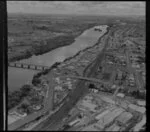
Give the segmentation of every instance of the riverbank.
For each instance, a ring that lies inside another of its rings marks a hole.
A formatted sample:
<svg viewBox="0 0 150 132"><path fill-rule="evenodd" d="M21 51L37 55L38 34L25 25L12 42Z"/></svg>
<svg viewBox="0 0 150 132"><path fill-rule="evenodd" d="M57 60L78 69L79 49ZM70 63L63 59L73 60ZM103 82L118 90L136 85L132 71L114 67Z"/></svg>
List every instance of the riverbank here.
<svg viewBox="0 0 150 132"><path fill-rule="evenodd" d="M65 59L65 60L61 62L57 62L55 63L48 69L38 73L33 77L32 82L36 81L33 79L36 79L40 77L41 75L45 75L49 72L54 68L58 68L56 67L66 62L71 60L72 59L73 59L79 55L80 53L84 52L89 49L94 47L100 43L102 38L104 37L102 36L104 36L109 32L110 26L109 26L105 29L107 30L98 40L95 44L84 49L77 52L75 55Z"/></svg>
<svg viewBox="0 0 150 132"><path fill-rule="evenodd" d="M84 52L89 49L94 47L98 44L100 43L102 37L108 33L109 28L107 27L106 31L103 35L99 37L97 42L93 45L86 48L77 52L74 56L67 58L63 61L61 62L57 62L52 65L48 70L45 70L36 74L34 77L33 75L32 84L35 85L37 84L40 83L40 77L43 75L45 75L49 73L53 68L58 68L56 67L66 62L67 61L69 61L77 56L82 52Z"/></svg>
<svg viewBox="0 0 150 132"><path fill-rule="evenodd" d="M105 33L100 35L102 36L99 36L93 46L88 47L85 49L78 52L76 52L78 53L73 56L69 58L71 59L69 59L68 60L69 62L72 58L73 60L74 58L75 57L79 55L79 57L77 58L80 58L80 56L79 54L82 52L85 52L85 54L90 54L84 51L87 51L85 50L92 48L93 47L95 49L96 44L100 44L100 46L98 49L97 47L97 52L96 54L92 56L96 56L96 55L98 52L99 54L99 50L102 49L100 47L102 46L103 48L103 43L102 45L99 43L101 39L99 38L102 38L104 35L105 34L108 32L108 28L107 27L107 32L103 32ZM43 78L43 77L48 79L52 79L52 77L47 76L47 74L48 73L49 75L50 73L53 77L53 72L49 72L54 68L55 68L59 65L65 63L67 60L66 58L64 61L59 63L57 62L54 67L54 65L47 71L47 73L46 72L45 74L46 76L41 77L43 74L40 75L39 73L36 77L37 78L41 78L39 77ZM93 62L93 59L89 61L90 64L92 60ZM76 60L77 62L82 63L80 61ZM62 67L62 71L63 73L63 69ZM82 58L83 60L85 59L83 58ZM56 71L55 71L56 73L58 72ZM77 64L76 62L75 64ZM76 69L78 69L77 67ZM48 104L49 106L49 103Z"/></svg>
<svg viewBox="0 0 150 132"><path fill-rule="evenodd" d="M37 43L41 43L37 45L35 44L31 44L31 45L28 49L24 49L24 50L21 48L24 48L24 44L19 46L18 44L17 46L18 50L20 47L23 51L19 52L14 50L14 52L10 53L8 51L8 62L12 62L19 61L23 59L27 59L34 55L36 55L36 56L44 54L58 48L72 44L75 40L75 38L76 38L81 35L84 31L89 29L92 28L92 27L98 25L96 24L97 23L93 24L86 25L82 27L73 33L67 33L64 35L52 38L46 39L47 40L42 40L39 42ZM11 50L13 50L13 46L12 45ZM15 46L14 46L15 48L17 47Z"/></svg>
<svg viewBox="0 0 150 132"><path fill-rule="evenodd" d="M99 41L95 42L97 43L92 46L90 46L82 50L81 50L74 55L74 56L67 58L62 62L59 64L65 63L63 62L69 61L77 56L82 52L84 52L89 49L94 47L99 44L103 36L105 36L109 31L110 26L109 28L108 26L106 30L108 31L102 35L98 40Z"/></svg>

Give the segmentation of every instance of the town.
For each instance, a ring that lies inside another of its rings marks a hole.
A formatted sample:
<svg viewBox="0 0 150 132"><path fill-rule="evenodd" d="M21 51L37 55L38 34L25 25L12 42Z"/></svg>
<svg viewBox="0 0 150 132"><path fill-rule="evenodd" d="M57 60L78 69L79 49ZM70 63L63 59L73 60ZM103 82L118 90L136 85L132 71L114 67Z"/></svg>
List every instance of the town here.
<svg viewBox="0 0 150 132"><path fill-rule="evenodd" d="M121 17L108 19L107 22L101 23L98 18L92 24L92 20L85 17L82 23L76 26L88 24L84 28L90 27L89 30L84 32L75 39L74 40L70 39L70 42L75 41L75 45L77 40L81 38L81 45L86 48L78 50L75 46L73 50L77 50L73 56L68 56L72 52L67 52L66 47L71 45L68 45L57 49L59 52L51 51L57 59L63 61L54 61L53 65L50 66L31 63L28 64L29 61L24 60L25 64L19 61L8 63L10 68L16 68L26 70L36 71L31 82L30 80L17 91L12 92L8 92L8 130L33 131L132 131L146 131L146 71L145 60L146 38L146 29L145 20L138 21L134 18ZM72 34L75 36L80 33L74 25L69 26L74 30L74 33L67 32L67 29L62 22L69 18L68 23L73 21L74 17L66 17L58 19L55 18L53 22L57 21L61 21L66 34L71 36ZM87 39L92 40L98 38L96 41L91 41L92 45L85 46L86 38ZM35 55L28 59L34 60ZM49 63L49 60L45 60L44 64ZM91 34L87 35L87 31L91 32ZM91 26L88 25L91 21ZM60 52L65 52L62 55ZM55 53L60 53L60 56L57 54ZM23 52L20 53L24 56ZM16 55L13 59L18 56Z"/></svg>
<svg viewBox="0 0 150 132"><path fill-rule="evenodd" d="M44 99L47 100L48 94L48 82L47 78L50 78L52 80L49 89L51 88L51 95L53 100L51 105L52 109L59 109L64 103L67 97L71 91L75 90L79 80L80 80L89 72L91 68L90 64L93 62L93 66L96 58L99 54L99 52L106 48L105 50L103 54L102 59L97 69L89 79L87 82L85 78L85 86L88 91L86 95L80 99L74 107L70 111L62 120L64 120L54 129L61 130L68 130L72 131L76 130L89 131L104 131L102 130L111 131L109 130L118 131L126 131L130 130L133 131L137 131L141 129L144 129L146 120L145 97L146 97L145 80L145 73L144 50L144 34L142 33L136 36L134 36L139 29L144 27L137 25L132 25L128 24L122 25L120 23L116 25L109 28L109 33L102 38L98 44L81 52L73 58L67 60L60 64L55 68L51 70L49 74L40 78L41 82L36 86L34 86L35 93L38 98L36 102L37 104L32 107L33 110L37 110L42 109L43 104L45 104ZM29 112L31 106L24 108ZM143 42L143 44L137 42L140 40ZM27 114L25 111L22 116ZM26 101L22 104L26 105ZM105 43L108 43L106 47ZM39 128L37 126L36 130Z"/></svg>

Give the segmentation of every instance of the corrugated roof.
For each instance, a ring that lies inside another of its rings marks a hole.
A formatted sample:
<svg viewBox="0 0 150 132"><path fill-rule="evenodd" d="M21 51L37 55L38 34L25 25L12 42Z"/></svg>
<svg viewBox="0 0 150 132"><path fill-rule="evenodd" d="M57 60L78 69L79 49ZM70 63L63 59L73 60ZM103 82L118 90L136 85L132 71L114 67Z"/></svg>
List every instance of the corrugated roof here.
<svg viewBox="0 0 150 132"><path fill-rule="evenodd" d="M98 120L108 113L110 111L108 110L105 111L97 115L95 118Z"/></svg>
<svg viewBox="0 0 150 132"><path fill-rule="evenodd" d="M117 121L118 121L124 124L128 122L133 116L131 113L127 112L123 112L117 119Z"/></svg>
<svg viewBox="0 0 150 132"><path fill-rule="evenodd" d="M102 118L99 120L97 124L101 126L101 128L105 127L107 125L112 122L112 121L124 111L122 108L118 108L108 113Z"/></svg>
<svg viewBox="0 0 150 132"><path fill-rule="evenodd" d="M104 131L119 131L120 129L120 127L118 125L114 124L112 125L108 128Z"/></svg>
<svg viewBox="0 0 150 132"><path fill-rule="evenodd" d="M128 107L136 111L141 113L145 113L146 109L145 107L140 107L136 105L132 104L131 104L129 105L128 106Z"/></svg>

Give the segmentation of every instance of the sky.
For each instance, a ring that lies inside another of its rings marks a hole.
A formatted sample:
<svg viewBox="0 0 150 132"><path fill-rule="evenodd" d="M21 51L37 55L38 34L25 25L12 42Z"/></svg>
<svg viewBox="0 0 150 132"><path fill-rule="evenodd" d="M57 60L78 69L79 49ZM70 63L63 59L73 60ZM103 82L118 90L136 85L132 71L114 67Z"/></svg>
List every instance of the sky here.
<svg viewBox="0 0 150 132"><path fill-rule="evenodd" d="M88 15L145 15L145 2L139 2L141 1L135 2L127 1L121 2L109 1L111 2L95 1L7 1L7 12L10 13L19 13L46 14L65 14Z"/></svg>

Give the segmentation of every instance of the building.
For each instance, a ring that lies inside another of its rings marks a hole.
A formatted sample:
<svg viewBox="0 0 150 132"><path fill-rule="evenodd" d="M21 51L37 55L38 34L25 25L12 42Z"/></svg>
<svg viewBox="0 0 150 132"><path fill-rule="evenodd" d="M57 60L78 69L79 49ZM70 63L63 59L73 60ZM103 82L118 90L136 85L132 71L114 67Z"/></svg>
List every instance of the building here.
<svg viewBox="0 0 150 132"><path fill-rule="evenodd" d="M99 114L94 118L97 120L98 120L108 113L109 112L111 111L107 110Z"/></svg>
<svg viewBox="0 0 150 132"><path fill-rule="evenodd" d="M135 131L139 131L141 128L142 130L142 128L146 123L146 116L144 115L141 121L134 126L133 130Z"/></svg>
<svg viewBox="0 0 150 132"><path fill-rule="evenodd" d="M112 111L108 113L99 120L95 125L97 127L101 129L103 129L107 126L112 122L113 122L115 118L121 114L124 110L121 108L117 108Z"/></svg>
<svg viewBox="0 0 150 132"><path fill-rule="evenodd" d="M94 104L91 104L93 103L85 100L84 101L83 99L82 104L79 105L79 109L83 109L88 110L94 112L96 112L95 108L98 107Z"/></svg>
<svg viewBox="0 0 150 132"><path fill-rule="evenodd" d="M116 124L114 122L114 124L107 128L105 131L110 131L108 132L113 131L119 131L120 129L120 127Z"/></svg>
<svg viewBox="0 0 150 132"><path fill-rule="evenodd" d="M118 76L117 77L120 81L122 78L122 71L118 71Z"/></svg>
<svg viewBox="0 0 150 132"><path fill-rule="evenodd" d="M112 89L116 89L116 85L112 85L111 89L112 87Z"/></svg>
<svg viewBox="0 0 150 132"><path fill-rule="evenodd" d="M60 82L60 78L58 77L57 77L55 79L58 84L62 83Z"/></svg>
<svg viewBox="0 0 150 132"><path fill-rule="evenodd" d="M80 120L78 117L77 119L76 119L72 121L67 125L72 126L81 121Z"/></svg>
<svg viewBox="0 0 150 132"><path fill-rule="evenodd" d="M93 124L88 126L83 128L82 131L99 131L101 130L97 129Z"/></svg>
<svg viewBox="0 0 150 132"><path fill-rule="evenodd" d="M141 100L137 101L137 104L140 106L145 106L146 105L146 101L145 100L139 101Z"/></svg>
<svg viewBox="0 0 150 132"><path fill-rule="evenodd" d="M31 107L35 110L40 110L42 106L43 105L34 105Z"/></svg>
<svg viewBox="0 0 150 132"><path fill-rule="evenodd" d="M125 95L123 93L119 93L115 96L119 97L124 98Z"/></svg>
<svg viewBox="0 0 150 132"><path fill-rule="evenodd" d="M106 102L111 104L115 104L115 101L108 97L104 96L100 98L102 99L102 100Z"/></svg>
<svg viewBox="0 0 150 132"><path fill-rule="evenodd" d="M146 112L146 108L145 107L141 107L133 104L131 104L127 106L129 107L129 108L135 111L139 112L143 114Z"/></svg>
<svg viewBox="0 0 150 132"><path fill-rule="evenodd" d="M130 74L128 78L130 80L134 80L134 75L132 74Z"/></svg>
<svg viewBox="0 0 150 132"><path fill-rule="evenodd" d="M76 126L78 126L81 125L79 126L84 125L88 124L91 120L89 117L85 116L80 120L81 121L76 124L74 125Z"/></svg>
<svg viewBox="0 0 150 132"><path fill-rule="evenodd" d="M126 124L133 116L131 113L127 112L123 112L116 120L122 125L126 125Z"/></svg>
<svg viewBox="0 0 150 132"><path fill-rule="evenodd" d="M99 91L96 89L91 89L92 92L97 93Z"/></svg>
<svg viewBox="0 0 150 132"><path fill-rule="evenodd" d="M62 91L62 87L58 85L59 86L55 86L54 90L58 91Z"/></svg>

